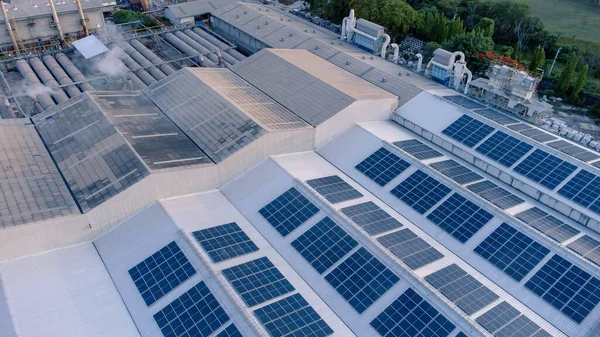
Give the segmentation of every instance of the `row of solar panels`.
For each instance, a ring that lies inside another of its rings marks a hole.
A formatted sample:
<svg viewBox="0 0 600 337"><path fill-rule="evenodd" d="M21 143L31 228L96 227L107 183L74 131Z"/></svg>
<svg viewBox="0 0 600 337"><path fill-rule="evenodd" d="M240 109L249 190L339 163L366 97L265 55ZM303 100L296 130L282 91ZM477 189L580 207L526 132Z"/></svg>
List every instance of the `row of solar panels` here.
<svg viewBox="0 0 600 337"><path fill-rule="evenodd" d="M358 248L358 243L328 217L324 217L290 244L320 273L325 274L325 278L359 313L363 312L400 279L387 268L363 247ZM408 228L401 228L402 224L372 202L367 202L343 208L341 211L370 235L384 234L376 239L411 268L416 269L445 257ZM370 323L382 336L446 336L455 328L451 323L410 288ZM467 314L471 315L491 304L500 297L459 267L454 264L425 277L427 281ZM282 236L286 236L320 211L317 207L293 187L259 211ZM493 334L523 336L551 336L547 332L506 302L502 302L478 318L477 322ZM347 196L344 200L330 198L316 189L324 198L333 203L360 198L361 194L336 175L307 181L309 186L322 186L323 182L337 181L337 193L343 190ZM426 320L422 315L415 316L415 312L421 312L420 305L434 310ZM503 324L495 324L495 314L511 315ZM375 154L380 156L384 151L380 149ZM327 193L335 193L332 189Z"/></svg>
<svg viewBox="0 0 600 337"><path fill-rule="evenodd" d="M536 149L531 145L512 136L502 131L497 131L492 134L494 128L464 114L442 131L442 133L469 147L482 143L474 150L508 168L512 167L518 162L513 171L530 179L551 190L555 189L560 185L572 174L577 171L577 166L563 160L540 149ZM600 215L600 176L582 169L558 190L559 194ZM533 149L534 151L525 157Z"/></svg>
<svg viewBox="0 0 600 337"><path fill-rule="evenodd" d="M451 189L420 170L417 170L390 191L395 196L444 230L462 243L468 240L493 218L492 214L481 208L458 193L451 193ZM585 271L555 254L524 286L533 291L579 324L600 301L600 281ZM475 248L475 252L514 279L520 281L539 264L551 251L505 222ZM408 168L410 164L384 148L381 148L356 166L358 170L374 181L383 186L400 174L398 167ZM556 226L547 228L542 225L556 219L546 214L528 222L543 219L536 228L540 228L544 231L556 230L559 225L564 228L557 231L556 238L573 228L561 222ZM544 270L551 267L551 262L557 259L566 267L561 273L551 273L547 276L542 277ZM578 244L570 247L592 256L598 247L593 244ZM576 283L567 280L572 276L571 272L582 276ZM536 291L543 279L550 284L545 284L543 294ZM518 218L526 218L523 214L531 211L519 213ZM377 158L385 158L386 163L375 160ZM369 173L379 171L377 177ZM443 169L449 164L437 165ZM555 296L567 293L571 296ZM384 181L376 178L386 176ZM542 210L536 209L538 213Z"/></svg>

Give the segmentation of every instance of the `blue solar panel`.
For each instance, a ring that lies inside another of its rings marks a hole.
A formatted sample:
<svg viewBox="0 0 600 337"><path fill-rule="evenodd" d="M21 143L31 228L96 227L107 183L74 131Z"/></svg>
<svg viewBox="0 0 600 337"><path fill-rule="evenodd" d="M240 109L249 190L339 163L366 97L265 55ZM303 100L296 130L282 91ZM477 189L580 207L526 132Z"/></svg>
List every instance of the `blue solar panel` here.
<svg viewBox="0 0 600 337"><path fill-rule="evenodd" d="M455 336L458 337L467 337L465 333L461 332L460 332Z"/></svg>
<svg viewBox="0 0 600 337"><path fill-rule="evenodd" d="M308 179L307 184L317 191L320 194L331 203L337 203L362 197L363 195L342 179L336 175L326 177L309 180Z"/></svg>
<svg viewBox="0 0 600 337"><path fill-rule="evenodd" d="M418 170L390 191L392 194L397 197L417 211L422 214L426 212L434 205L446 196L452 190L435 179L429 176L420 170Z"/></svg>
<svg viewBox="0 0 600 337"><path fill-rule="evenodd" d="M246 304L250 307L295 290L295 289L271 262L267 257L264 257L223 270L225 276L242 297Z"/></svg>
<svg viewBox="0 0 600 337"><path fill-rule="evenodd" d="M555 254L539 271L535 273L525 285L529 289L545 300L553 306L578 323L581 323L600 301L600 281L586 272L559 256Z"/></svg>
<svg viewBox="0 0 600 337"><path fill-rule="evenodd" d="M242 335L234 324L232 323L219 333L214 337L243 337Z"/></svg>
<svg viewBox="0 0 600 337"><path fill-rule="evenodd" d="M332 220L328 216L316 224L290 244L321 274L324 272L355 247L357 246L357 242L353 239Z"/></svg>
<svg viewBox="0 0 600 337"><path fill-rule="evenodd" d="M364 160L356 166L356 169L363 173L380 186L384 186L410 166L410 164L386 149L382 147Z"/></svg>
<svg viewBox="0 0 600 337"><path fill-rule="evenodd" d="M474 249L477 253L516 280L520 281L549 253L549 249L546 248L514 228L504 222L480 244Z"/></svg>
<svg viewBox="0 0 600 337"><path fill-rule="evenodd" d="M418 159L422 160L439 157L442 157L443 155L437 151L419 141L420 140L412 139L411 140L399 141L392 143L397 147L410 154L414 157Z"/></svg>
<svg viewBox="0 0 600 337"><path fill-rule="evenodd" d="M581 170L558 191L559 194L564 196L583 206L588 208L596 213L600 214L600 177L594 174L584 170Z"/></svg>
<svg viewBox="0 0 600 337"><path fill-rule="evenodd" d="M354 222L364 229L369 235L374 235L388 231L402 226L402 224L379 207L374 202L369 201L369 202L359 204L343 208L342 211L345 215L351 218L353 222Z"/></svg>
<svg viewBox="0 0 600 337"><path fill-rule="evenodd" d="M508 135L504 132L498 131L476 148L476 151L507 167L510 167L532 149L532 146L513 137Z"/></svg>
<svg viewBox="0 0 600 337"><path fill-rule="evenodd" d="M431 246L425 241L409 229L404 229L379 237L377 240L388 249L388 250L405 263L412 269L416 269L435 261L436 261L444 257L444 255Z"/></svg>
<svg viewBox="0 0 600 337"><path fill-rule="evenodd" d="M134 267L129 270L129 274L133 280L147 306L152 304L167 293L196 273L196 271L176 243L173 241Z"/></svg>
<svg viewBox="0 0 600 337"><path fill-rule="evenodd" d="M576 166L562 160L541 150L537 149L536 150L515 167L514 171L531 179L550 189L554 189L572 173L576 170Z"/></svg>
<svg viewBox="0 0 600 337"><path fill-rule="evenodd" d="M292 188L258 211L282 236L285 236L301 225L307 220L318 212L318 208L299 192L294 188Z"/></svg>
<svg viewBox="0 0 600 337"><path fill-rule="evenodd" d="M324 278L360 313L364 311L400 279L365 249L365 248L361 248L345 260Z"/></svg>
<svg viewBox="0 0 600 337"><path fill-rule="evenodd" d="M468 240L490 220L494 216L457 193L455 193L445 201L426 217L439 226L455 238L464 243Z"/></svg>
<svg viewBox="0 0 600 337"><path fill-rule="evenodd" d="M300 294L295 294L253 311L272 337L294 336L295 337L307 336L314 337L322 337L330 335L334 332L312 307L306 301Z"/></svg>
<svg viewBox="0 0 600 337"><path fill-rule="evenodd" d="M230 319L204 283L200 282L154 315L154 318L160 329L164 337L193 336L203 337L208 336L219 328Z"/></svg>
<svg viewBox="0 0 600 337"><path fill-rule="evenodd" d="M213 262L218 262L253 252L259 249L235 222L197 231L192 233L195 238L203 248L207 251Z"/></svg>
<svg viewBox="0 0 600 337"><path fill-rule="evenodd" d="M506 302L502 302L480 316L475 320L494 336L513 337L549 337L550 335L531 320L516 309Z"/></svg>
<svg viewBox="0 0 600 337"><path fill-rule="evenodd" d="M456 140L470 147L472 147L478 143L492 132L494 128L481 122L466 115L462 115L459 119L442 131L442 133L447 135Z"/></svg>
<svg viewBox="0 0 600 337"><path fill-rule="evenodd" d="M454 330L455 325L413 290L409 288L369 324L383 337L446 337Z"/></svg>

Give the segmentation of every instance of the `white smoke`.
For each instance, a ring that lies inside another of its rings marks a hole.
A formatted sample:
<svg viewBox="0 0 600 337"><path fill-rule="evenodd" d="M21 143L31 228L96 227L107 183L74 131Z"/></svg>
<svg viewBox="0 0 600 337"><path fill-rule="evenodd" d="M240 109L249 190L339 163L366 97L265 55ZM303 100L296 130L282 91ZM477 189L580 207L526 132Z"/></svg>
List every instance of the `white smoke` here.
<svg viewBox="0 0 600 337"><path fill-rule="evenodd" d="M98 59L93 61L93 68L104 75L113 77L114 76L120 76L124 74L129 70L120 59L125 54L119 47L113 46L112 48Z"/></svg>
<svg viewBox="0 0 600 337"><path fill-rule="evenodd" d="M15 97L27 96L34 99L39 95L44 94L51 94L55 91L53 89L40 83L29 83L26 81L21 81L16 85L12 87L13 93Z"/></svg>

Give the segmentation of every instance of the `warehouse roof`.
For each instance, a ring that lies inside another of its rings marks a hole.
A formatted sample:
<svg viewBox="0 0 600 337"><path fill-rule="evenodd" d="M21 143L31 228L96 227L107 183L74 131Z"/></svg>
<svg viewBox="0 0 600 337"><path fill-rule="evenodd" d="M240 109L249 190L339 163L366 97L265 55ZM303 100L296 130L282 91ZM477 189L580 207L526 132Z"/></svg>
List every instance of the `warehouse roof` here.
<svg viewBox="0 0 600 337"><path fill-rule="evenodd" d="M191 17L209 13L217 9L227 5L233 2L233 0L215 0L211 1L203 0L196 0L188 2L175 4L166 6L165 10L169 10L173 13L175 18L180 18Z"/></svg>
<svg viewBox="0 0 600 337"><path fill-rule="evenodd" d="M52 11L50 6L46 0L11 0L10 3L6 3L5 6L9 19L14 19L18 20L40 16L52 16ZM58 14L69 13L78 11L76 1L54 0L54 5ZM81 5L84 10L108 7L116 5L116 1L94 0L82 0ZM4 16L0 16L0 22L4 22Z"/></svg>

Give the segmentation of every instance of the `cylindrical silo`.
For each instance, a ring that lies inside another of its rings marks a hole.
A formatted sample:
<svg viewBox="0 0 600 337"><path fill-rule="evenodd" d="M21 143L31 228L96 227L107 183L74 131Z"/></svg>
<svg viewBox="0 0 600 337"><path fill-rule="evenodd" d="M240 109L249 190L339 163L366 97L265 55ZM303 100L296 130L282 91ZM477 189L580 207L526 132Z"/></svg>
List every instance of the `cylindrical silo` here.
<svg viewBox="0 0 600 337"><path fill-rule="evenodd" d="M74 84L72 80L63 69L56 61L52 55L46 55L42 57L43 62L52 74L57 80L60 85L67 85L69 86L63 87L63 88L67 95L72 98L76 96L82 92L75 85L68 85L70 84Z"/></svg>
<svg viewBox="0 0 600 337"><path fill-rule="evenodd" d="M28 60L33 71L34 70L38 77L44 85L52 90L51 96L55 101L58 104L68 100L69 99L62 89L60 89L58 83L42 62L38 57L33 57Z"/></svg>
<svg viewBox="0 0 600 337"><path fill-rule="evenodd" d="M235 58L239 61L243 61L246 57L235 49L231 49L231 47L200 28L194 27L193 32L197 34L213 44L222 50L226 50L227 53Z"/></svg>
<svg viewBox="0 0 600 337"><path fill-rule="evenodd" d="M195 62L202 66L210 66L214 67L216 66L211 60L205 59L203 55L193 48L171 33L166 33L164 36L165 40L167 41L183 53L193 58Z"/></svg>
<svg viewBox="0 0 600 337"><path fill-rule="evenodd" d="M165 74L168 76L176 72L169 64L165 64L163 60L161 59L153 52L145 46L138 40L130 40L130 45L143 55L146 58L155 65Z"/></svg>
<svg viewBox="0 0 600 337"><path fill-rule="evenodd" d="M156 67L147 59L139 52L127 43L120 45L124 51L136 62L155 78L156 80L160 80L166 77L164 73Z"/></svg>
<svg viewBox="0 0 600 337"><path fill-rule="evenodd" d="M86 78L79 70L70 60L65 54L61 53L56 53L55 57L57 61L74 82L83 82L78 84L79 89L84 92L85 91L92 91L96 89L88 82Z"/></svg>
<svg viewBox="0 0 600 337"><path fill-rule="evenodd" d="M177 31L173 34L185 43L192 47L206 58L211 61L215 66L219 63L219 59L217 55L201 45L182 32L181 31ZM210 65L211 67L214 65Z"/></svg>
<svg viewBox="0 0 600 337"><path fill-rule="evenodd" d="M221 51L220 54L224 61L230 65L235 65L238 61L237 59L223 51L222 51L216 46L200 36L189 29L182 31L189 37L206 48L212 51Z"/></svg>
<svg viewBox="0 0 600 337"><path fill-rule="evenodd" d="M43 87L42 83L39 80L29 65L25 60L16 60L16 66L19 72L24 78L27 86L36 86ZM55 103L48 93L33 93L35 96L35 98L39 104L39 108L37 105L36 107L38 110L40 112L55 105Z"/></svg>

